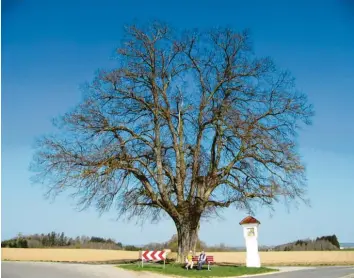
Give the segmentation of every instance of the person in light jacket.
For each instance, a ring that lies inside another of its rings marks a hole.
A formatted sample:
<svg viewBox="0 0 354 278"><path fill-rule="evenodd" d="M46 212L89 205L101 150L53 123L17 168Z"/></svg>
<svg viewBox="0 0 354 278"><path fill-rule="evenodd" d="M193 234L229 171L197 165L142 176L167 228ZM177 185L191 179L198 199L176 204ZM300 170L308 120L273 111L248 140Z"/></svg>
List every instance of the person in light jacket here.
<svg viewBox="0 0 354 278"><path fill-rule="evenodd" d="M199 256L198 261L198 270L201 270L204 263L205 264L206 262L206 255L204 251L204 249Z"/></svg>
<svg viewBox="0 0 354 278"><path fill-rule="evenodd" d="M187 271L189 266L191 270L193 267L193 263L194 265L192 258L193 260L193 255L192 251L189 251L189 254L187 255L186 262L186 267Z"/></svg>

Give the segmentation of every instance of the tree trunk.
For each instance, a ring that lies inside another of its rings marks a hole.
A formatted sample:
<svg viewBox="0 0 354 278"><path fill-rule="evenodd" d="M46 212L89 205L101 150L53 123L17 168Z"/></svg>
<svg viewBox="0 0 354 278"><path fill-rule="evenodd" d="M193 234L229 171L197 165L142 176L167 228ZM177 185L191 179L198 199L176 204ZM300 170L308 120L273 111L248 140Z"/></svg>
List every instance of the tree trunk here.
<svg viewBox="0 0 354 278"><path fill-rule="evenodd" d="M181 223L176 223L177 232L178 240L178 249L177 262L182 263L186 262L185 261L186 256L190 250L192 251L194 256L196 250L196 246L198 238L199 224L199 220L198 223L191 223L187 221L185 221Z"/></svg>

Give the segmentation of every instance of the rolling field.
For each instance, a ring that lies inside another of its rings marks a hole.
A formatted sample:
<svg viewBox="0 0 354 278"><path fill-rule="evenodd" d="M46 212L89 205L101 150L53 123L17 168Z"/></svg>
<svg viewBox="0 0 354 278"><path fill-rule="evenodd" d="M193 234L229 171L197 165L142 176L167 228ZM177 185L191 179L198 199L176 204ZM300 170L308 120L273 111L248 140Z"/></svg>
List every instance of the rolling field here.
<svg viewBox="0 0 354 278"><path fill-rule="evenodd" d="M139 251L126 251L83 249L30 249L8 248L1 248L2 260L29 261L45 261L68 262L120 262L139 259ZM290 252L260 252L262 265L350 265L354 265L354 251L292 251ZM207 255L214 255L216 263L229 263L241 265L245 264L245 252L208 252ZM176 255L172 253L167 258L172 258Z"/></svg>

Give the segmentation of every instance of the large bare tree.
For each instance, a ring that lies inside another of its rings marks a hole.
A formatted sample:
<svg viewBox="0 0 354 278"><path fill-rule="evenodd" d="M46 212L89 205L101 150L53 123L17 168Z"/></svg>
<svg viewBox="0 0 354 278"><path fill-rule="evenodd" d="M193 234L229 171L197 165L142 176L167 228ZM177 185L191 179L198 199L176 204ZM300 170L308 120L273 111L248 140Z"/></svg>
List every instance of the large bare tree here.
<svg viewBox="0 0 354 278"><path fill-rule="evenodd" d="M43 137L39 142L34 159L33 169L38 180L49 186L48 194L56 195L66 189L73 193L83 207L94 205L103 213L114 205L119 216L123 215L156 220L164 214L170 217L176 225L178 236L179 260L188 249L195 250L200 220L234 204L237 209L251 210L256 204L271 206L277 201L304 200L306 184L305 169L297 152L296 133L302 125L309 124L313 111L305 96L297 90L289 73L277 69L270 58L256 58L252 50L249 34L228 29L177 33L164 24L156 22L144 28L127 26L125 39L117 50L116 69L101 70L87 86L83 101L73 110L60 117L57 122L60 132L54 136Z"/></svg>

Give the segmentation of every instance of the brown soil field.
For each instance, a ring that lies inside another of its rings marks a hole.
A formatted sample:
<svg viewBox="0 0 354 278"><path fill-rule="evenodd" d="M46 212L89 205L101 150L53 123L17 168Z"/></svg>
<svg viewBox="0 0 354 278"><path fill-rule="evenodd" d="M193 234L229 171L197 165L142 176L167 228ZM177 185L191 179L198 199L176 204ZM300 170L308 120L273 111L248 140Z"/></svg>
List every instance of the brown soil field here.
<svg viewBox="0 0 354 278"><path fill-rule="evenodd" d="M2 248L1 252L2 256L2 260L29 261L45 261L68 262L118 262L137 260L139 256L139 251L94 250L96 249L28 249ZM260 252L262 265L354 265L354 251L293 251L289 252ZM245 262L246 252L208 252L207 255L214 255L215 263L237 264L242 266ZM172 259L176 255L172 253L167 257Z"/></svg>

